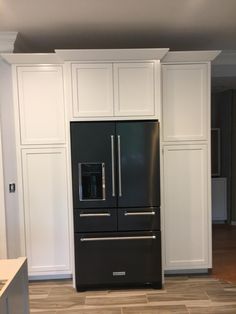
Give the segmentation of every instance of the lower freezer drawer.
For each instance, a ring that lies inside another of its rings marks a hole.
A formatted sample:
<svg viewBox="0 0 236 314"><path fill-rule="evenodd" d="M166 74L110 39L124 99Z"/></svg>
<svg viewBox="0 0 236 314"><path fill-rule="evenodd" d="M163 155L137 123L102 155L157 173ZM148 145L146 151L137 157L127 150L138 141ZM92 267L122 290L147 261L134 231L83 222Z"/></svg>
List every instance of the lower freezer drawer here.
<svg viewBox="0 0 236 314"><path fill-rule="evenodd" d="M161 267L161 236L160 232L118 232L114 233L90 233L83 234L79 233L75 233L75 259L76 281L77 290L86 289L90 287L104 287L136 285L144 285L148 284L158 288L161 287L162 276Z"/></svg>

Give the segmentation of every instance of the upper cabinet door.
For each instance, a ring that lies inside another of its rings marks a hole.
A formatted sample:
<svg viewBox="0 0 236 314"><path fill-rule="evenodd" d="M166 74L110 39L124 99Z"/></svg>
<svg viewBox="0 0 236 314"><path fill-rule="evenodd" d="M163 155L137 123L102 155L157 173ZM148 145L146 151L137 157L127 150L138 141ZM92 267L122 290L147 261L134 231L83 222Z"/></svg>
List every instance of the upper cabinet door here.
<svg viewBox="0 0 236 314"><path fill-rule="evenodd" d="M112 64L104 63L96 63L92 64L72 64L72 86L73 108L73 117L93 117L102 116L106 117L113 116L113 89L112 68Z"/></svg>
<svg viewBox="0 0 236 314"><path fill-rule="evenodd" d="M20 126L21 144L50 144L65 143L65 115L64 98L63 77L62 66L19 66L17 69L18 93Z"/></svg>
<svg viewBox="0 0 236 314"><path fill-rule="evenodd" d="M162 66L163 107L162 111L163 115L163 141L202 140L207 140L208 108L208 64L181 64L175 65L167 64Z"/></svg>
<svg viewBox="0 0 236 314"><path fill-rule="evenodd" d="M114 63L114 71L115 113L116 116L153 116L156 114L155 109L155 67L154 62L148 62L144 63Z"/></svg>

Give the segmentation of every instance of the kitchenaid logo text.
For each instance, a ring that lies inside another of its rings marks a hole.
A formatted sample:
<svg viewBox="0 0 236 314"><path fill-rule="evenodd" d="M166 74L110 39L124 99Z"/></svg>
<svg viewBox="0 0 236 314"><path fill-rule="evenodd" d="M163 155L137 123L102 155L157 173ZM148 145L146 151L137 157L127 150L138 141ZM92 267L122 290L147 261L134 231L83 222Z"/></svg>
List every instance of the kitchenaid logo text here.
<svg viewBox="0 0 236 314"><path fill-rule="evenodd" d="M126 274L126 272L125 271L121 271L119 272L113 272L113 276L125 276Z"/></svg>

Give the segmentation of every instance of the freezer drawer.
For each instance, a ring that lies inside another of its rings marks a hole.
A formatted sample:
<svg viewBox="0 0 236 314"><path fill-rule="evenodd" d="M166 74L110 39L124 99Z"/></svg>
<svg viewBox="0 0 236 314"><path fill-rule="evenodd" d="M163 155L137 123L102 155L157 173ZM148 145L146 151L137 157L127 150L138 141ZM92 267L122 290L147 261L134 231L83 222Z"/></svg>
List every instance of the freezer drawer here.
<svg viewBox="0 0 236 314"><path fill-rule="evenodd" d="M75 232L97 232L116 231L117 229L117 211L115 208L111 209L103 209L97 208L99 209L75 209L74 212L74 226Z"/></svg>
<svg viewBox="0 0 236 314"><path fill-rule="evenodd" d="M161 270L161 237L160 232L121 232L117 233L92 233L88 234L78 233L75 234L75 258L76 280L77 290L102 287L107 288L114 286L152 285L153 287L160 288L162 279Z"/></svg>
<svg viewBox="0 0 236 314"><path fill-rule="evenodd" d="M118 230L121 231L131 231L160 230L160 209L155 207L150 207L148 208L122 208L118 209Z"/></svg>

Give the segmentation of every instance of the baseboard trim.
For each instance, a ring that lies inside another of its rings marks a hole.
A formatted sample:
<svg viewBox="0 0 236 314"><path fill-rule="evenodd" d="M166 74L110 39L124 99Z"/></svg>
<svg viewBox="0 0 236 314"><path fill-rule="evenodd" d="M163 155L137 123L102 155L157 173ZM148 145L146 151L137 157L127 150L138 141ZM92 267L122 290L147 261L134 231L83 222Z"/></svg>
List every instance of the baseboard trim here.
<svg viewBox="0 0 236 314"><path fill-rule="evenodd" d="M212 224L226 224L226 220L212 220Z"/></svg>
<svg viewBox="0 0 236 314"><path fill-rule="evenodd" d="M175 270L165 270L164 273L165 276L172 275L183 275L200 274L207 274L209 273L209 269L208 268L206 269L191 269Z"/></svg>
<svg viewBox="0 0 236 314"><path fill-rule="evenodd" d="M67 279L71 279L72 277L72 275L70 274L62 274L58 275L41 275L43 276L37 275L29 275L29 281L34 281L38 280L36 281L43 280L54 280Z"/></svg>

